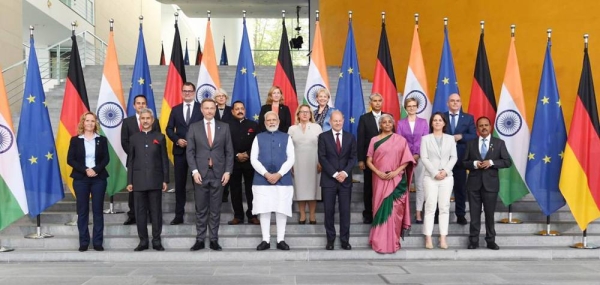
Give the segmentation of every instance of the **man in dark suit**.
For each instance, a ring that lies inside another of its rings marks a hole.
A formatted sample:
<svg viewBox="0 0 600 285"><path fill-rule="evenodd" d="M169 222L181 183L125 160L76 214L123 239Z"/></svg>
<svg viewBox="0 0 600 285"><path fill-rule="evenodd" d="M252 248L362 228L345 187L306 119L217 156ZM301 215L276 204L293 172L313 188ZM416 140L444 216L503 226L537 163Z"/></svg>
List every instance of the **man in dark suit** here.
<svg viewBox="0 0 600 285"><path fill-rule="evenodd" d="M485 219L487 248L498 251L499 247L495 242L494 214L498 196L499 186L498 169L503 168L507 168L511 166L511 160L504 141L498 138L495 138L490 135L491 131L490 120L486 117L480 117L477 121L477 126L479 134L479 138L468 142L462 165L469 170L469 176L467 182L467 188L469 197L470 213L471 220L468 249L476 249L479 245L480 224L482 203L484 209Z"/></svg>
<svg viewBox="0 0 600 285"><path fill-rule="evenodd" d="M473 115L462 112L461 107L462 105L460 95L455 93L449 96L448 103L449 111L444 113L444 115L449 125L446 129L446 133L454 136L457 150L457 157L460 158L464 157L467 143L476 138L476 133ZM466 209L467 194L465 189L466 177L466 171L461 163L457 163L452 170L454 179L453 191L455 200L455 212L457 219L457 223L461 225L465 225L468 223L465 217Z"/></svg>
<svg viewBox="0 0 600 285"><path fill-rule="evenodd" d="M182 87L183 104L175 105L171 111L166 129L166 133L169 138L174 144L172 152L174 159L175 195L176 195L175 216L170 225L182 224L185 211L186 197L186 188L187 178L190 174L186 157L186 150L187 144L186 137L189 125L202 120L203 116L200 110L200 105L195 100L195 85L190 82L185 82Z"/></svg>
<svg viewBox="0 0 600 285"><path fill-rule="evenodd" d="M128 174L127 178L128 184L126 188L129 192L134 194L137 230L140 241L139 245L133 250L138 251L142 251L149 248L149 242L147 224L147 213L149 212L152 218L152 245L155 250L163 252L164 248L161 243L162 221L162 195L161 190L166 192L169 181L169 162L166 149L166 139L164 135L158 131L153 130L152 127L155 120L152 110L144 108L139 111L140 121L143 130L131 136L127 162Z"/></svg>
<svg viewBox="0 0 600 285"><path fill-rule="evenodd" d="M201 103L201 108L204 120L191 124L187 134L188 145L186 151L188 164L194 180L196 211L196 226L197 234L196 241L190 250L195 251L204 248L204 243L207 227L207 220L210 230L210 248L214 250L223 250L218 242L218 235L223 187L228 183L233 167L233 150L229 125L223 122L215 120L216 104L213 99L204 99Z"/></svg>
<svg viewBox="0 0 600 285"><path fill-rule="evenodd" d="M363 170L364 176L364 187L363 196L365 209L363 212L363 224L371 224L373 220L372 205L372 172L366 165L366 156L371 139L379 134L379 119L383 113L381 110L383 102L383 97L377 93L370 94L370 101L371 111L362 115L359 120L357 138L357 144L358 164L360 169Z"/></svg>
<svg viewBox="0 0 600 285"><path fill-rule="evenodd" d="M352 185L352 169L354 165L357 151L354 136L350 133L342 130L344 118L341 112L336 110L332 112L330 119L331 130L320 134L318 140L318 155L322 170L320 181L322 191L325 215L325 224L327 239L326 250L333 250L336 234L334 224L335 207L336 195L338 198L338 206L340 218L340 235L341 247L346 250L350 250L351 246L349 242L350 216L350 212Z"/></svg>
<svg viewBox="0 0 600 285"><path fill-rule="evenodd" d="M242 179L243 177L247 206L246 215L249 223L258 225L260 223L256 215L252 215L252 202L253 198L252 187L254 171L250 161L250 155L253 141L258 131L258 124L254 121L245 118L245 108L244 103L240 101L236 101L231 105L233 106L232 113L234 119L229 122L234 155L234 159L233 170L229 184L231 188L231 202L234 213L234 218L227 224L232 225L242 224L244 221L244 215L242 197Z"/></svg>
<svg viewBox="0 0 600 285"><path fill-rule="evenodd" d="M134 97L134 107L136 111L136 116L131 116L123 120L121 131L121 144L123 149L129 156L130 138L135 134L141 132L142 128L139 118L140 116L140 111L147 107L147 100L145 95L141 94ZM128 199L129 211L127 212L128 218L124 223L124 225L130 225L136 223L135 212L134 195L130 191ZM160 127L159 120L155 119L152 125L152 130L155 131L160 132Z"/></svg>
<svg viewBox="0 0 600 285"><path fill-rule="evenodd" d="M231 111L231 107L226 105L228 97L227 92L222 88L218 88L213 97L217 105L217 109L215 115L215 119L223 122L228 123L234 119ZM228 202L229 190L229 184L224 186L222 202Z"/></svg>

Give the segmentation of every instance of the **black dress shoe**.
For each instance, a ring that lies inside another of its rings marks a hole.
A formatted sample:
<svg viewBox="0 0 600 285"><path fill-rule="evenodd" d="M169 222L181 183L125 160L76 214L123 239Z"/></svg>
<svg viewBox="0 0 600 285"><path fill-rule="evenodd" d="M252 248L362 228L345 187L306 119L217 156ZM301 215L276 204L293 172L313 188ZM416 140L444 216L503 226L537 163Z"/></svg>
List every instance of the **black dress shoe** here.
<svg viewBox="0 0 600 285"><path fill-rule="evenodd" d="M470 244L469 242L468 249L477 249L479 247L478 243L475 243L471 242Z"/></svg>
<svg viewBox="0 0 600 285"><path fill-rule="evenodd" d="M284 250L290 250L290 248L285 241L284 242L283 240L278 243L277 244L277 249Z"/></svg>
<svg viewBox="0 0 600 285"><path fill-rule="evenodd" d="M122 224L125 225L129 225L136 224L136 219L131 217L127 217L129 218Z"/></svg>
<svg viewBox="0 0 600 285"><path fill-rule="evenodd" d="M222 249L222 248L217 241L210 241L210 246L209 244L210 249L217 251L221 251Z"/></svg>
<svg viewBox="0 0 600 285"><path fill-rule="evenodd" d="M467 218L466 220L465 216L457 216L457 224L463 225L467 225L468 223Z"/></svg>
<svg viewBox="0 0 600 285"><path fill-rule="evenodd" d="M81 245L83 246L80 246L78 250L81 252L84 252L88 250L89 245L84 245L86 246Z"/></svg>
<svg viewBox="0 0 600 285"><path fill-rule="evenodd" d="M149 249L149 248L148 244L141 244L141 243L133 250L136 251L141 251Z"/></svg>
<svg viewBox="0 0 600 285"><path fill-rule="evenodd" d="M190 248L190 251L198 251L198 250L206 248L205 247L205 245L204 241L199 241L197 240L194 245Z"/></svg>
<svg viewBox="0 0 600 285"><path fill-rule="evenodd" d="M270 249L270 243L265 242L267 241L262 241L257 247L257 251L261 251L263 250Z"/></svg>
<svg viewBox="0 0 600 285"><path fill-rule="evenodd" d="M183 224L183 218L174 218L170 223L170 225L174 225Z"/></svg>
<svg viewBox="0 0 600 285"><path fill-rule="evenodd" d="M372 224L373 220L373 218L371 217L363 217L363 224Z"/></svg>
<svg viewBox="0 0 600 285"><path fill-rule="evenodd" d="M341 247L342 249L347 250L351 250L352 248L352 246L348 243L350 242L342 242Z"/></svg>
<svg viewBox="0 0 600 285"><path fill-rule="evenodd" d="M102 245L97 245L99 246L93 246L93 249L96 251L104 251L104 249Z"/></svg>
<svg viewBox="0 0 600 285"><path fill-rule="evenodd" d="M327 241L327 244L325 248L327 250L334 250L334 241Z"/></svg>
<svg viewBox="0 0 600 285"><path fill-rule="evenodd" d="M153 244L153 249L155 249L157 251L164 251L165 249L162 245L161 243L155 243L157 244Z"/></svg>
<svg viewBox="0 0 600 285"><path fill-rule="evenodd" d="M498 250L501 248L494 242L488 242L487 244L487 248L490 249L494 250Z"/></svg>

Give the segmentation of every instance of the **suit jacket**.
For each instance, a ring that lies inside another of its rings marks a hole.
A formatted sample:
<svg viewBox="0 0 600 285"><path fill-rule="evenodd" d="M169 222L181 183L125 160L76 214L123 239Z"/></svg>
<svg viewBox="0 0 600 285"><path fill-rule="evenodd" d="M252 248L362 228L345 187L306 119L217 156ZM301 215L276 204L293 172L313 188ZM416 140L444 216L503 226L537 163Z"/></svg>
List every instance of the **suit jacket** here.
<svg viewBox="0 0 600 285"><path fill-rule="evenodd" d="M246 119L240 122L239 120L234 119L229 122L233 151L234 159L234 168L241 167L252 167L250 163L250 158L245 162L240 162L235 158L236 154L246 152L250 156L253 141L259 131L258 128L258 124L254 121Z"/></svg>
<svg viewBox="0 0 600 285"><path fill-rule="evenodd" d="M123 120L121 131L121 144L124 151L129 155L130 143L130 137L135 134L140 132L139 121L135 114ZM160 126L159 121L156 117L152 127L152 131L160 132Z"/></svg>
<svg viewBox="0 0 600 285"><path fill-rule="evenodd" d="M360 116L357 134L357 149L358 161L366 162L366 157L368 149L371 139L379 134L377 123L374 116L372 112L368 112ZM386 113L381 112L382 115Z"/></svg>
<svg viewBox="0 0 600 285"><path fill-rule="evenodd" d="M217 120L227 123L232 120L234 120L234 118L232 114L232 109L231 107L226 105L223 112L223 116L220 115L220 112L218 108L216 109L215 118Z"/></svg>
<svg viewBox="0 0 600 285"><path fill-rule="evenodd" d="M321 133L318 138L318 158L322 168L322 173L320 181L320 187L336 187L339 182L332 176L337 172L344 171L349 175L342 184L345 187L350 187L352 184L352 168L354 167L357 153L355 138L350 132L343 131L340 154L337 153L336 144L334 137L334 131L332 130Z"/></svg>
<svg viewBox="0 0 600 285"><path fill-rule="evenodd" d="M420 154L420 163L422 163L425 169L424 175L433 178L437 175L440 170L445 170L449 178L453 175L452 170L457 161L457 156L456 143L453 136L447 134L443 134L441 148L439 147L433 134L429 134L421 137Z"/></svg>
<svg viewBox="0 0 600 285"><path fill-rule="evenodd" d="M187 136L188 145L186 151L188 165L191 170L198 170L203 178L206 176L209 169L209 158L212 159L213 166L213 170L216 176L220 178L225 172L231 173L233 169L233 148L231 139L231 135L228 124L215 119L215 132L212 146L209 146L204 123L204 120L191 124Z"/></svg>
<svg viewBox="0 0 600 285"><path fill-rule="evenodd" d="M473 116L467 113L460 111L454 132L452 133L450 125L450 117L449 112L444 112L444 115L449 125L446 128L446 133L451 135L458 134L462 134L462 139L456 142L457 144L457 153L458 157L464 157L466 148L466 144L477 137L477 134ZM462 166L459 162L456 166L460 167Z"/></svg>
<svg viewBox="0 0 600 285"><path fill-rule="evenodd" d="M193 102L190 116L190 120L189 124L186 124L184 114L184 103L174 106L170 114L168 123L166 129L166 133L169 138L173 143L173 149L172 151L173 155L185 155L185 147L181 147L176 144L179 139L185 139L190 125L195 122L201 121L203 119L203 115L200 110L200 104L196 102Z"/></svg>
<svg viewBox="0 0 600 285"><path fill-rule="evenodd" d="M86 173L85 154L85 150L84 139L77 136L73 136L70 141L67 157L67 164L73 168L70 176L74 179L84 179L88 178ZM101 178L106 179L109 175L105 168L109 162L109 156L107 138L103 136L99 136L95 138L95 167L91 168L97 173L97 178Z"/></svg>
<svg viewBox="0 0 600 285"><path fill-rule="evenodd" d="M283 104L279 104L279 114L278 112L280 122L278 130L282 132L287 133L290 126L292 122L291 115L289 108ZM260 112L259 117L259 127L261 131L266 131L264 116L267 112L272 110L272 105L263 105Z"/></svg>
<svg viewBox="0 0 600 285"><path fill-rule="evenodd" d="M162 183L169 183L169 162L166 147L166 138L162 133L153 130L147 133L143 132L138 132L131 136L130 141L130 147L127 162L128 175L127 180L129 184L133 185L133 191L142 191L162 189Z"/></svg>
<svg viewBox="0 0 600 285"><path fill-rule="evenodd" d="M467 147L465 155L463 159L463 167L469 170L469 173L466 186L468 191L475 191L479 189L483 186L487 192L499 192L499 183L498 170L501 168L507 168L512 165L510 157L503 140L490 136L489 135L490 141L487 154L482 159L479 147L479 139L474 139L467 143ZM476 169L474 165L474 161L482 161L484 160L492 160L494 165L487 169Z"/></svg>
<svg viewBox="0 0 600 285"><path fill-rule="evenodd" d="M398 134L405 138L409 146L410 150L413 155L420 154L421 140L423 136L429 134L429 127L426 119L421 118L417 118L415 122L414 129L411 133L410 124L407 118L404 119L399 120L397 124L397 134Z"/></svg>

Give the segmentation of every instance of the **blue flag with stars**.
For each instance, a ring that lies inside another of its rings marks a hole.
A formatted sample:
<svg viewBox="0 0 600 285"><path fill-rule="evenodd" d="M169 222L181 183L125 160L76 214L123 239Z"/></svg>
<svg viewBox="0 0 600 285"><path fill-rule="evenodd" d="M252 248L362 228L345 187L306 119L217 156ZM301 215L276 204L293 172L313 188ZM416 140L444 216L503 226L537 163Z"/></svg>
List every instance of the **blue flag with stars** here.
<svg viewBox="0 0 600 285"><path fill-rule="evenodd" d="M341 69L339 75L339 80L336 93L335 106L345 116L343 129L348 132L352 133L356 137L357 135L358 121L361 115L365 113L365 109L362 86L359 68L357 53L351 20L350 19L347 37Z"/></svg>
<svg viewBox="0 0 600 285"><path fill-rule="evenodd" d="M261 105L259 91L256 76L255 68L250 47L249 39L246 26L246 21L244 17L243 24L243 33L238 61L231 102L240 101L244 103L246 110L246 117L251 120L258 122Z"/></svg>
<svg viewBox="0 0 600 285"><path fill-rule="evenodd" d="M146 96L147 102L147 107L153 111L155 115L157 114L156 110L151 78L145 46L143 34L142 24L140 24L137 51L133 70L132 81L127 106L127 116L132 116L136 114L134 106L134 99L136 96L141 94Z"/></svg>
<svg viewBox="0 0 600 285"><path fill-rule="evenodd" d="M187 38L186 41L185 53L184 58L184 65L190 65L189 60L189 56L188 47Z"/></svg>
<svg viewBox="0 0 600 285"><path fill-rule="evenodd" d="M531 134L526 173L526 182L531 192L545 215L550 215L565 205L565 200L559 188L559 183L562 164L563 151L565 147L567 136L563 114L561 106L551 52L551 41L549 40L547 45L534 120Z"/></svg>
<svg viewBox="0 0 600 285"><path fill-rule="evenodd" d="M34 45L34 38L30 37L30 48L23 102L22 106L17 138L17 142L25 187L30 216L35 217L51 206L64 198L63 182L60 173L54 137L49 117L45 95L40 74L38 61Z"/></svg>
<svg viewBox="0 0 600 285"><path fill-rule="evenodd" d="M439 112L444 112L448 111L447 101L450 95L454 93L459 93L457 79L451 50L448 35L448 31L447 26L444 26L444 41L436 85L435 95L433 104L432 113Z"/></svg>

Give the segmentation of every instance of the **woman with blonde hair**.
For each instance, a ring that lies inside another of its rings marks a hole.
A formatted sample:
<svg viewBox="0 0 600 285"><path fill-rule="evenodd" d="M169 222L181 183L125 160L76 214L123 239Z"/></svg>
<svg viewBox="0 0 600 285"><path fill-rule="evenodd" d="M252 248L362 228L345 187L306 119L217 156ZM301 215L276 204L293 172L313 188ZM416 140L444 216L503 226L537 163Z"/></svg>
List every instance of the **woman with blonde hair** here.
<svg viewBox="0 0 600 285"><path fill-rule="evenodd" d="M261 131L265 131L266 129L264 121L265 114L269 111L275 112L278 116L280 121L279 126L279 131L287 133L292 121L291 118L291 113L288 107L283 104L284 100L284 95L282 92L280 87L276 86L272 86L269 91L266 101L266 104L262 106L260 111L259 118L259 127Z"/></svg>
<svg viewBox="0 0 600 285"><path fill-rule="evenodd" d="M319 106L314 110L314 118L315 122L321 126L323 130L323 132L331 130L330 120L331 114L336 109L329 106L329 102L331 97L330 93L327 89L323 88L317 91L317 95L316 99Z"/></svg>
<svg viewBox="0 0 600 285"><path fill-rule="evenodd" d="M299 212L299 224L306 224L306 215L305 210L307 203L309 207L309 220L310 224L316 224L316 201L321 199L321 189L319 185L320 179L320 166L318 162L318 137L322 132L321 128L315 121L310 106L306 104L301 104L296 111L296 120L297 124L290 127L288 133L293 141L296 159L293 167L294 181L294 200L298 202Z"/></svg>

